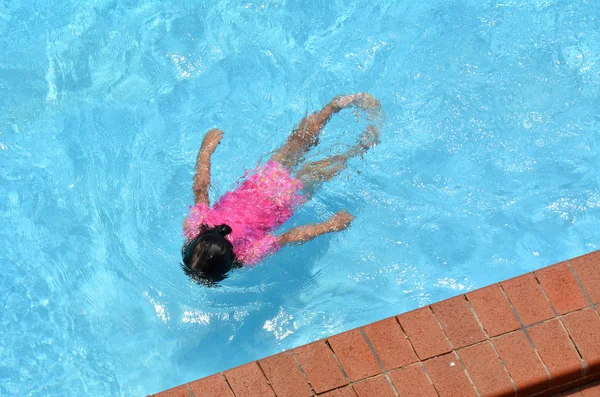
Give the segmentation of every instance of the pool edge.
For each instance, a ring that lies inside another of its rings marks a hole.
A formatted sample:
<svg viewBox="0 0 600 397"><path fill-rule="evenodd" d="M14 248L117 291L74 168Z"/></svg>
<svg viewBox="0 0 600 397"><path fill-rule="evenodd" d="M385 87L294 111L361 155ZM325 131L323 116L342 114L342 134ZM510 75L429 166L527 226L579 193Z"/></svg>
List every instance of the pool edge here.
<svg viewBox="0 0 600 397"><path fill-rule="evenodd" d="M156 397L289 396L361 397L382 396L516 396L548 396L565 392L600 380L600 250L407 312L234 368L152 395Z"/></svg>

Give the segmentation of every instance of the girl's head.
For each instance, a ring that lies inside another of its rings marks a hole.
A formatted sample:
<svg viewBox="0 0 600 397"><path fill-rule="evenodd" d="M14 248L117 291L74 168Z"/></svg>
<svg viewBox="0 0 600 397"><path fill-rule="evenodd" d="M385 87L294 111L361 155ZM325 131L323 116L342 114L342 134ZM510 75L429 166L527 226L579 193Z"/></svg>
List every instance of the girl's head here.
<svg viewBox="0 0 600 397"><path fill-rule="evenodd" d="M232 269L240 267L240 265L236 258L231 242L225 238L233 230L227 225L223 224L211 228L206 225L202 225L200 232L195 238L184 245L182 252L183 262L182 267L185 273L196 282L206 285L213 285L227 277L226 273Z"/></svg>

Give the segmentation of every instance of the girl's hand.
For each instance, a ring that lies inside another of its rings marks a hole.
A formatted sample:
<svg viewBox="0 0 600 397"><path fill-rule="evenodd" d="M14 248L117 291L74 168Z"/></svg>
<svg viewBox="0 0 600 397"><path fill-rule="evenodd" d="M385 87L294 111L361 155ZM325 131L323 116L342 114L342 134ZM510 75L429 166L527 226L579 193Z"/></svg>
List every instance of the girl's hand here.
<svg viewBox="0 0 600 397"><path fill-rule="evenodd" d="M218 129L214 128L207 132L204 138L201 146L200 153L209 155L209 156L213 154L220 142L223 137L224 132Z"/></svg>
<svg viewBox="0 0 600 397"><path fill-rule="evenodd" d="M346 229L354 219L354 216L344 210L340 210L327 221L329 227L331 231L340 231Z"/></svg>
<svg viewBox="0 0 600 397"><path fill-rule="evenodd" d="M311 240L316 237L325 233L340 231L346 229L355 217L346 211L339 211L326 221L315 224L311 224L295 227L280 235L277 239L279 246L295 243L302 243Z"/></svg>

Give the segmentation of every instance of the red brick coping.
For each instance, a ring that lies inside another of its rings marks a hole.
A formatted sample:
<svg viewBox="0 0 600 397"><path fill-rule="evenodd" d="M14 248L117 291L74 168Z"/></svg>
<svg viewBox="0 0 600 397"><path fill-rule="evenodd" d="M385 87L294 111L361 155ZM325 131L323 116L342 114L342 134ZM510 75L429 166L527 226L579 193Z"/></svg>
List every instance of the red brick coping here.
<svg viewBox="0 0 600 397"><path fill-rule="evenodd" d="M535 396L549 396L570 390L568 396L600 396L600 386L590 386L600 375L600 250L595 252L412 311L324 339L159 393L153 397L248 397L252 396L291 397L404 397Z"/></svg>

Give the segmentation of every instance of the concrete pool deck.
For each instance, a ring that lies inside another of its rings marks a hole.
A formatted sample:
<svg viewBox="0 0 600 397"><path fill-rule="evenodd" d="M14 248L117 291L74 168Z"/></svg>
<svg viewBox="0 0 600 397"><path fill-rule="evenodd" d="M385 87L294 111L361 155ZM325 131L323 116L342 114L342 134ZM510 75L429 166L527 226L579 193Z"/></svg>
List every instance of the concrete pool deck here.
<svg viewBox="0 0 600 397"><path fill-rule="evenodd" d="M600 250L541 269L343 333L158 393L153 397L248 397L252 396L301 397L390 397L547 396L557 395L586 397L600 396L600 385L594 384L600 377Z"/></svg>

